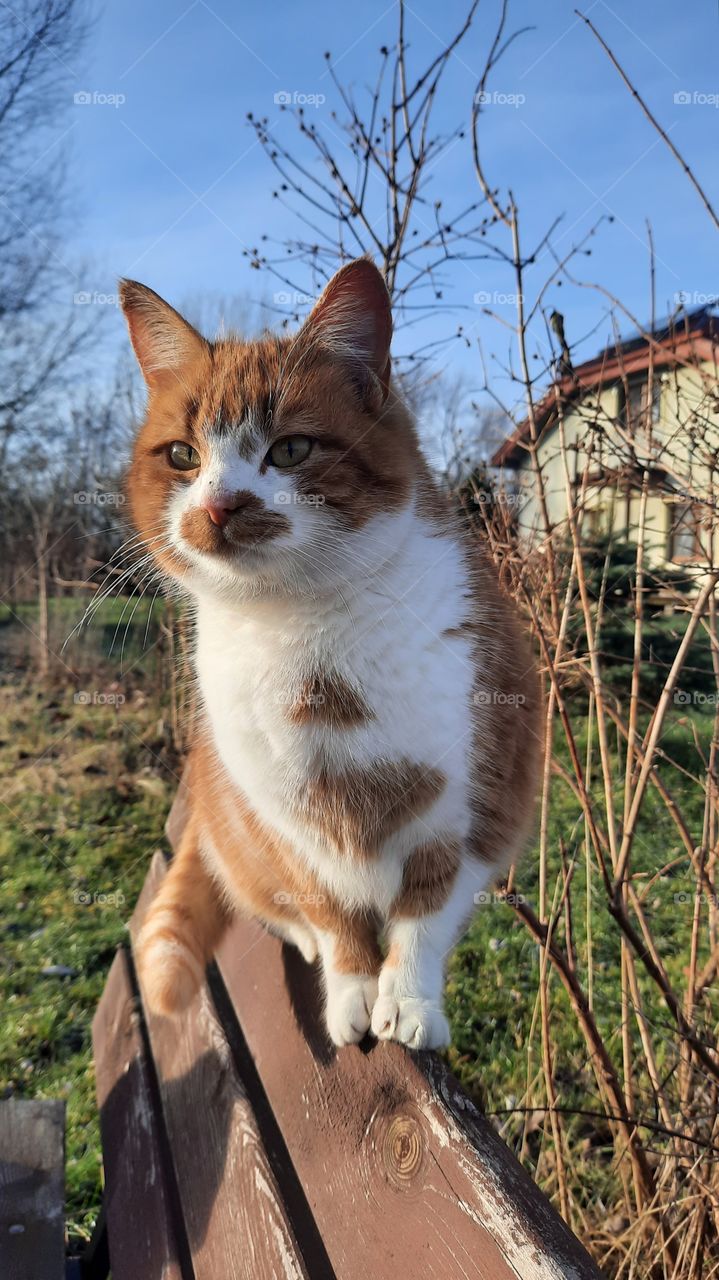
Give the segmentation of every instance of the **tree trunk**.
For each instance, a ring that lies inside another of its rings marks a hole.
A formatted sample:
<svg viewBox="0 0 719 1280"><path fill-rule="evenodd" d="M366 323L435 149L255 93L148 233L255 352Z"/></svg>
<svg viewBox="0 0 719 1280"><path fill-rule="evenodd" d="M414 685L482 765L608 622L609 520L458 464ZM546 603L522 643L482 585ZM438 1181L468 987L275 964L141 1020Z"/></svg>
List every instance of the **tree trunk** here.
<svg viewBox="0 0 719 1280"><path fill-rule="evenodd" d="M38 605L39 609L38 628L39 656L38 664L40 677L45 678L49 675L50 661L49 635L48 594L48 577L47 554L44 547L37 560L38 575Z"/></svg>

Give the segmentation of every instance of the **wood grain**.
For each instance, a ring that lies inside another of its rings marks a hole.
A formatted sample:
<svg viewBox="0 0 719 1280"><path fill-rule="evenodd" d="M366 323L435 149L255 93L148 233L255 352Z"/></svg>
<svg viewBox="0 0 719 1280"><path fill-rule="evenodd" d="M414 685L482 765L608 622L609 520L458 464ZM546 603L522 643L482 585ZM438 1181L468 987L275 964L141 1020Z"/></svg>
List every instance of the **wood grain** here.
<svg viewBox="0 0 719 1280"><path fill-rule="evenodd" d="M279 1280L279 1276L297 1280L308 1275L271 1165L254 1111L216 1012L206 984L182 1018L173 1021L145 1014L196 1280ZM163 858L157 854L130 926L133 939L137 936L146 912L166 871Z"/></svg>
<svg viewBox="0 0 719 1280"><path fill-rule="evenodd" d="M292 948L282 946L252 922L237 922L224 939L216 960L338 1279L353 1280L371 1267L375 1276L476 1280L599 1280L600 1273L585 1251L434 1054L413 1055L398 1045L369 1043L335 1051L324 1033L315 974Z"/></svg>
<svg viewBox="0 0 719 1280"><path fill-rule="evenodd" d="M93 1023L93 1039L96 1068L96 1082L105 1170L105 1205L113 1280L187 1280L189 1269L180 1263L182 1226L173 1210L172 1173L163 1157L158 1104L153 1095L151 1068L146 1058L140 1024L140 1017L127 954L120 950L115 959Z"/></svg>
<svg viewBox="0 0 719 1280"><path fill-rule="evenodd" d="M64 1102L39 1100L9 1100L0 1102L0 1274L4 1280L61 1280L64 1275Z"/></svg>

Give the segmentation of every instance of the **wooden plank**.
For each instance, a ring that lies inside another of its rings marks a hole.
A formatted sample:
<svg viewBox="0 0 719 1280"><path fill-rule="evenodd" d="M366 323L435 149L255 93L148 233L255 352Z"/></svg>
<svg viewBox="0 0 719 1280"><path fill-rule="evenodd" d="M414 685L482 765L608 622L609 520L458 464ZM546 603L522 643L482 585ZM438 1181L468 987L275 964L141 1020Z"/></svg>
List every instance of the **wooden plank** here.
<svg viewBox="0 0 719 1280"><path fill-rule="evenodd" d="M115 958L92 1026L97 1088L105 1172L105 1205L113 1280L134 1280L143 1275L149 1280L186 1280L190 1273L181 1263L182 1229L175 1211L171 1172L163 1153L159 1101L154 1095L151 1069L143 1042L139 1008L127 953L120 950Z"/></svg>
<svg viewBox="0 0 719 1280"><path fill-rule="evenodd" d="M376 1276L476 1280L599 1280L599 1269L434 1053L413 1055L398 1045L374 1042L335 1051L323 1030L316 976L293 948L284 948L253 922L237 922L224 939L216 959L337 1277L354 1279L370 1268Z"/></svg>
<svg viewBox="0 0 719 1280"><path fill-rule="evenodd" d="M300 1280L308 1276L248 1092L222 1028L208 988L205 984L186 1014L179 1020L146 1017L196 1280L279 1280L279 1276ZM129 928L134 939L166 870L163 857L157 854Z"/></svg>
<svg viewBox="0 0 719 1280"><path fill-rule="evenodd" d="M336 1052L324 1033L315 976L292 948L283 948L254 923L238 921L224 940L217 959L247 1043L337 1276L355 1276L363 1263L383 1275L399 1268L403 1277L422 1276L541 1280L599 1280L601 1272L435 1054L411 1055L398 1045L366 1045ZM181 833L186 807L181 789L168 826L174 840ZM351 1215L336 1211L341 1204L352 1204Z"/></svg>
<svg viewBox="0 0 719 1280"><path fill-rule="evenodd" d="M36 1100L9 1100L0 1102L0 1274L4 1280L61 1280L64 1275L64 1129L65 1106L62 1101L40 1099Z"/></svg>

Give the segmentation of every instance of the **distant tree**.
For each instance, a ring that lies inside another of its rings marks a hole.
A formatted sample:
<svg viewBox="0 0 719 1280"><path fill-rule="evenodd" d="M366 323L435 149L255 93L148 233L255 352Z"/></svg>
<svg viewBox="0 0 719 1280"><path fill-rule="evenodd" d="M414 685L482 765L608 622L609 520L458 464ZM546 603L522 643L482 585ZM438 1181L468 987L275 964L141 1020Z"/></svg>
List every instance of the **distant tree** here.
<svg viewBox="0 0 719 1280"><path fill-rule="evenodd" d="M50 602L53 595L79 591L84 600L78 608L78 620L90 598L115 581L129 584L140 555L134 561L112 558L129 532L124 493L124 476L128 456L134 401L123 369L102 393L95 391L56 417L52 432L18 435L0 477L0 508L4 514L0 529L0 595L14 611L22 601L37 600L37 622L31 625L40 676L49 673L53 652L50 623ZM54 637L60 645L66 637Z"/></svg>
<svg viewBox="0 0 719 1280"><path fill-rule="evenodd" d="M467 392L465 378L460 375L453 378L442 376L435 383L428 403L423 406L423 416L426 420L427 431L438 436L442 455L440 467L445 484L453 491L469 481L473 475L485 469L490 457L500 442L507 435L509 424L507 417L497 405L475 402Z"/></svg>
<svg viewBox="0 0 719 1280"><path fill-rule="evenodd" d="M4 465L9 450L20 435L28 436L43 420L47 430L59 390L68 385L74 362L88 340L89 326L70 305L78 282L62 251L62 232L67 190L65 152L57 133L58 121L70 106L74 74L72 65L86 32L85 0L19 0L11 6L4 5L0 30L0 464Z"/></svg>

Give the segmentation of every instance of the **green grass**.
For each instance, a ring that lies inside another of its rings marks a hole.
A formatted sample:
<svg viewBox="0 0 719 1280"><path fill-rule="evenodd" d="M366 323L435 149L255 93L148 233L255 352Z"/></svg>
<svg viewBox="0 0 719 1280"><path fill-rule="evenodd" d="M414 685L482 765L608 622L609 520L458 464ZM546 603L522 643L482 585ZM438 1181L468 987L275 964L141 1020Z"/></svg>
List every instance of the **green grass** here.
<svg viewBox="0 0 719 1280"><path fill-rule="evenodd" d="M160 596L153 602L154 588L142 596L114 596L99 602L96 613L86 625L81 625L85 611L94 599L90 594L52 598L49 605L49 645L57 670L93 670L99 664L112 664L118 673L138 667L143 675L156 670L155 645L159 635L159 625L166 607ZM0 602L0 646L5 657L16 656L19 665L25 666L38 648L38 607L35 601L11 604Z"/></svg>
<svg viewBox="0 0 719 1280"><path fill-rule="evenodd" d="M100 1201L101 1156L89 1028L116 948L124 936L126 920L142 884L153 848L158 847L175 780L161 762L168 746L156 710L132 700L118 709L105 705L77 705L72 686L60 688L51 699L18 683L6 681L0 691L0 793L3 797L0 842L0 918L3 922L0 958L0 1096L64 1098L67 1105L67 1215L71 1237L90 1234ZM56 964L74 970L73 977L42 977L42 970Z"/></svg>

